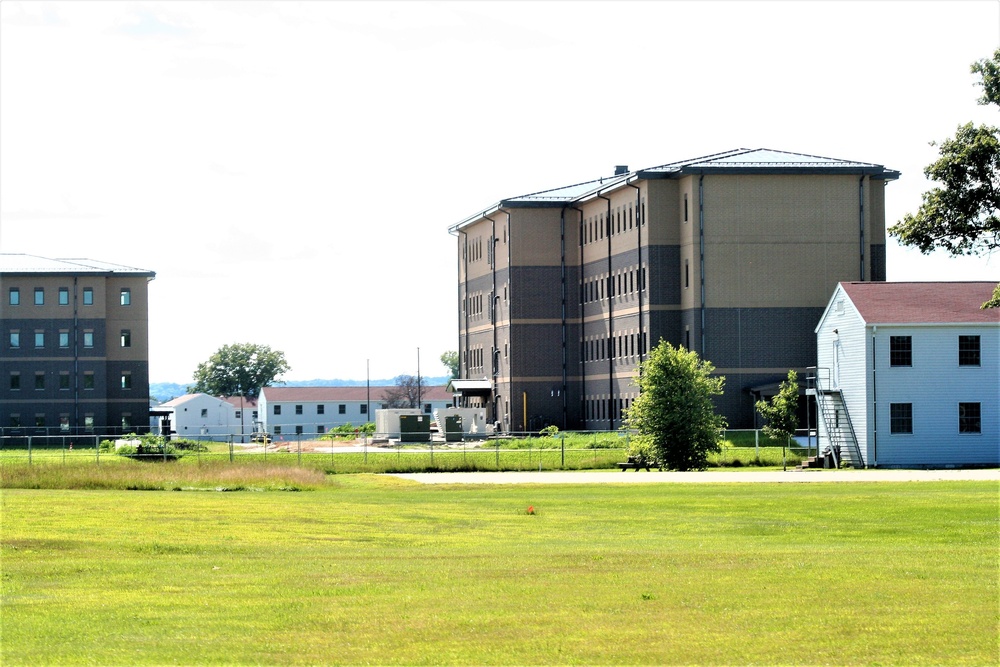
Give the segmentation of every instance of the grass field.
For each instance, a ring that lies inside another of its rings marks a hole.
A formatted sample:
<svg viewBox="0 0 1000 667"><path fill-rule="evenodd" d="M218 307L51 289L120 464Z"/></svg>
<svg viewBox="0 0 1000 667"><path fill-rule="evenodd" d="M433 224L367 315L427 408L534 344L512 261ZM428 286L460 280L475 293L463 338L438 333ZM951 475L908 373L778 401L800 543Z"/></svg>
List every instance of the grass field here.
<svg viewBox="0 0 1000 667"><path fill-rule="evenodd" d="M3 489L1 499L2 664L194 665L207 664L795 664L996 665L998 660L998 491L996 483L639 485L440 487L372 475L328 475L299 467L229 466L188 467L188 477L155 478L170 466L158 466L138 488L186 489L181 491ZM86 486L88 475L130 475L127 468L68 466L36 467L37 486Z"/></svg>

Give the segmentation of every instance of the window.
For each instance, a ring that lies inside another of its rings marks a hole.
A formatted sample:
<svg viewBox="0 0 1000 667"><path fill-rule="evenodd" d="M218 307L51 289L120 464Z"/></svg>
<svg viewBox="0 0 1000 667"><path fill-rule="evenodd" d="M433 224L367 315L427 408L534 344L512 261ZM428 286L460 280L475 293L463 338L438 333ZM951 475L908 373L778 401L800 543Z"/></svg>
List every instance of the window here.
<svg viewBox="0 0 1000 667"><path fill-rule="evenodd" d="M132 388L132 384L131 373L127 371L121 373L121 390L128 390Z"/></svg>
<svg viewBox="0 0 1000 667"><path fill-rule="evenodd" d="M16 306L20 304L20 293L19 288L15 287L11 287L9 291L9 305Z"/></svg>
<svg viewBox="0 0 1000 667"><path fill-rule="evenodd" d="M981 404L977 402L973 403L959 403L959 433L981 433Z"/></svg>
<svg viewBox="0 0 1000 667"><path fill-rule="evenodd" d="M18 330L11 330L9 336L9 344L11 348L20 348L20 335Z"/></svg>
<svg viewBox="0 0 1000 667"><path fill-rule="evenodd" d="M683 221L688 223L689 217L689 208L688 193L684 193L683 202Z"/></svg>
<svg viewBox="0 0 1000 667"><path fill-rule="evenodd" d="M203 419L208 417L208 409L203 407L200 411L200 415Z"/></svg>
<svg viewBox="0 0 1000 667"><path fill-rule="evenodd" d="M242 417L242 411L240 410L235 410L235 411L234 415L236 419L241 419Z"/></svg>
<svg viewBox="0 0 1000 667"><path fill-rule="evenodd" d="M125 306L129 306L131 302L130 288L121 288L120 297L120 305Z"/></svg>
<svg viewBox="0 0 1000 667"><path fill-rule="evenodd" d="M282 432L282 428L280 425L276 425L273 432L275 436L280 436Z"/></svg>
<svg viewBox="0 0 1000 667"><path fill-rule="evenodd" d="M281 415L281 405L279 404L273 406L273 414L276 415Z"/></svg>
<svg viewBox="0 0 1000 667"><path fill-rule="evenodd" d="M39 306L44 305L44 288L34 288L34 305Z"/></svg>
<svg viewBox="0 0 1000 667"><path fill-rule="evenodd" d="M123 413L121 419L121 427L123 431L131 430L132 426L132 419L130 413Z"/></svg>
<svg viewBox="0 0 1000 667"><path fill-rule="evenodd" d="M68 414L61 414L59 420L60 418L60 430L64 432L68 432L70 427L69 416Z"/></svg>
<svg viewBox="0 0 1000 667"><path fill-rule="evenodd" d="M895 367L898 366L912 366L912 340L910 336L890 336L890 365Z"/></svg>
<svg viewBox="0 0 1000 667"><path fill-rule="evenodd" d="M325 428L323 425L319 425L318 427L317 425L317 434L321 434L325 433Z"/></svg>
<svg viewBox="0 0 1000 667"><path fill-rule="evenodd" d="M35 426L39 428L44 428L46 424L45 415L43 414L35 414Z"/></svg>
<svg viewBox="0 0 1000 667"><path fill-rule="evenodd" d="M127 329L122 329L120 337L120 346L123 348L127 348L131 347L131 332Z"/></svg>
<svg viewBox="0 0 1000 667"><path fill-rule="evenodd" d="M912 403L890 403L890 434L912 434Z"/></svg>
<svg viewBox="0 0 1000 667"><path fill-rule="evenodd" d="M21 385L20 380L20 373L15 371L11 373L10 378L10 389L14 391L19 390Z"/></svg>
<svg viewBox="0 0 1000 667"><path fill-rule="evenodd" d="M69 347L69 334L68 330L63 330L59 332L59 348L65 349Z"/></svg>
<svg viewBox="0 0 1000 667"><path fill-rule="evenodd" d="M368 407L367 404L362 404L360 407L360 413L363 414L367 414Z"/></svg>
<svg viewBox="0 0 1000 667"><path fill-rule="evenodd" d="M301 425L296 425L295 428L295 434L298 435L302 435L303 433L303 426Z"/></svg>
<svg viewBox="0 0 1000 667"><path fill-rule="evenodd" d="M44 331L35 331L34 336L34 344L35 348L43 348L45 345L45 340Z"/></svg>
<svg viewBox="0 0 1000 667"><path fill-rule="evenodd" d="M338 407L338 414L346 414L346 404L339 404Z"/></svg>
<svg viewBox="0 0 1000 667"><path fill-rule="evenodd" d="M84 424L86 431L91 432L94 430L94 415L89 413L84 416Z"/></svg>
<svg viewBox="0 0 1000 667"><path fill-rule="evenodd" d="M316 407L316 413L319 415L325 414L325 405L319 403Z"/></svg>
<svg viewBox="0 0 1000 667"><path fill-rule="evenodd" d="M65 371L61 371L59 377L59 390L68 390L71 388L70 383L70 377L69 372Z"/></svg>
<svg viewBox="0 0 1000 667"><path fill-rule="evenodd" d="M18 414L10 414L9 424L11 428L20 428L21 424L20 415Z"/></svg>
<svg viewBox="0 0 1000 667"><path fill-rule="evenodd" d="M958 338L958 352L959 366L980 366L981 362L980 351L980 336L976 335L960 335Z"/></svg>
<svg viewBox="0 0 1000 667"><path fill-rule="evenodd" d="M83 290L83 305L88 306L93 305L94 301L94 295L93 288L85 287Z"/></svg>
<svg viewBox="0 0 1000 667"><path fill-rule="evenodd" d="M69 291L67 287L60 287L58 291L58 301L59 305L64 306L69 305Z"/></svg>
<svg viewBox="0 0 1000 667"><path fill-rule="evenodd" d="M302 415L303 413L303 405L299 404L295 404L295 414L298 415Z"/></svg>
<svg viewBox="0 0 1000 667"><path fill-rule="evenodd" d="M432 404L425 404L424 407L424 412L430 414L432 411Z"/></svg>
<svg viewBox="0 0 1000 667"><path fill-rule="evenodd" d="M94 331L84 331L83 338L83 348L94 348Z"/></svg>
<svg viewBox="0 0 1000 667"><path fill-rule="evenodd" d="M35 377L35 390L45 390L45 376L44 372L36 372Z"/></svg>
<svg viewBox="0 0 1000 667"><path fill-rule="evenodd" d="M83 390L93 390L95 387L95 377L93 371L85 371L83 378Z"/></svg>

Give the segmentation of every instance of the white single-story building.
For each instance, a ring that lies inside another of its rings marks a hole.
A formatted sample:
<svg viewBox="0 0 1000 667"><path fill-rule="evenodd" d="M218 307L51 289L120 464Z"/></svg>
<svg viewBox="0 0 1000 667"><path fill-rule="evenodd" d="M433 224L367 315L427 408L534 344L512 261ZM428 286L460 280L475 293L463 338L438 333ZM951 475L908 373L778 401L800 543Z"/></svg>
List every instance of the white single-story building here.
<svg viewBox="0 0 1000 667"><path fill-rule="evenodd" d="M311 387L277 387L269 386L262 389L258 398L257 412L259 420L266 431L276 437L293 437L297 435L321 435L335 427L347 424L358 426L375 421L375 410L389 408L385 393L397 388L384 386L374 387L360 386L338 387L329 386ZM453 397L443 386L426 386L421 389L421 411L432 416L435 410L451 406Z"/></svg>
<svg viewBox="0 0 1000 667"><path fill-rule="evenodd" d="M815 331L818 351L815 386L821 447L834 444L843 458L856 467L944 468L1000 465L1000 309L980 309L991 296L997 282L845 282L838 285Z"/></svg>
<svg viewBox="0 0 1000 667"><path fill-rule="evenodd" d="M231 435L240 434L239 421L236 417L235 411L231 403L204 393L196 393L182 396L163 403L156 408L158 412L168 413L162 418L170 420L170 432L172 437L197 440L202 439L227 441Z"/></svg>

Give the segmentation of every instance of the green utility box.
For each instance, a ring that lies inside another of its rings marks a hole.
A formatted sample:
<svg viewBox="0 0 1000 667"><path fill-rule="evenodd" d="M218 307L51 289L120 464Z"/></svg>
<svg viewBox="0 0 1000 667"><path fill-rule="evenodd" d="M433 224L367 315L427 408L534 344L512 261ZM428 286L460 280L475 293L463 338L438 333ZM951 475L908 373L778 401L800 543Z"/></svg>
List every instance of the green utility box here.
<svg viewBox="0 0 1000 667"><path fill-rule="evenodd" d="M431 420L429 415L400 415L400 442L429 442L431 438L430 433Z"/></svg>
<svg viewBox="0 0 1000 667"><path fill-rule="evenodd" d="M448 416L445 416L445 442L461 442L463 439L463 424L461 415L452 415Z"/></svg>

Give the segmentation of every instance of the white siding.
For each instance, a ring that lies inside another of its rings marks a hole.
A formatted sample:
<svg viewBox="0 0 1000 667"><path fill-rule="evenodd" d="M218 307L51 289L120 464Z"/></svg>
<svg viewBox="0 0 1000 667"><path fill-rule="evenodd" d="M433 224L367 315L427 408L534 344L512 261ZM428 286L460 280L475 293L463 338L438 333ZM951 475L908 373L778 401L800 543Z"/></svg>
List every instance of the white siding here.
<svg viewBox="0 0 1000 667"><path fill-rule="evenodd" d="M879 326L876 333L877 357L876 377L878 385L878 465L883 466L936 466L997 464L1000 460L1000 373L1000 330L999 326L966 324L929 326ZM958 363L958 335L980 335L981 363L980 367L961 367ZM960 402L980 403L982 432L978 434L959 434L958 406ZM913 353L912 367L890 367L889 336L911 336ZM913 434L890 434L890 403L912 403Z"/></svg>

